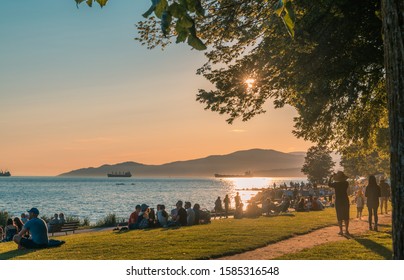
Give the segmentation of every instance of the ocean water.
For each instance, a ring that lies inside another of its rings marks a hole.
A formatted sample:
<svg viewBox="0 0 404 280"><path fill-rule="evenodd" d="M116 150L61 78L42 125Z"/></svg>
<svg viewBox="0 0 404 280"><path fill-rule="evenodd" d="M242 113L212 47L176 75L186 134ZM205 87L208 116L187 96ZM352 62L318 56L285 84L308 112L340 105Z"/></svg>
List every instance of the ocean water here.
<svg viewBox="0 0 404 280"><path fill-rule="evenodd" d="M81 219L89 217L91 224L112 213L122 218L127 218L134 209L136 204L146 203L151 207L156 207L157 204L164 204L169 212L178 200L189 201L193 204L198 203L204 208L209 210L213 209L215 200L219 196L223 199L227 193L232 199L238 191L244 203L258 192L252 189L272 187L274 183L278 185L285 183L289 186L290 181L297 182L306 182L305 178L228 178L224 179L208 178L76 178L54 177L0 177L0 210L6 211L13 216L18 216L32 207L37 207L41 215L51 216L55 213L63 212L68 216L74 216Z"/></svg>

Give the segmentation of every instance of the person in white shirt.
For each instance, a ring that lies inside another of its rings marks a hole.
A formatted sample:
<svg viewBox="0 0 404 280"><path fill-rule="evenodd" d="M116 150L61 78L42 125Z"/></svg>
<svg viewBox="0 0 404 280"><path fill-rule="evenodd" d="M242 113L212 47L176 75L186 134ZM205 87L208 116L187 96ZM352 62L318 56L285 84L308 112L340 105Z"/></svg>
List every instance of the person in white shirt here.
<svg viewBox="0 0 404 280"><path fill-rule="evenodd" d="M191 207L191 203L189 202L185 202L185 209L187 213L187 225L190 226L194 225L195 221L195 213L193 209Z"/></svg>

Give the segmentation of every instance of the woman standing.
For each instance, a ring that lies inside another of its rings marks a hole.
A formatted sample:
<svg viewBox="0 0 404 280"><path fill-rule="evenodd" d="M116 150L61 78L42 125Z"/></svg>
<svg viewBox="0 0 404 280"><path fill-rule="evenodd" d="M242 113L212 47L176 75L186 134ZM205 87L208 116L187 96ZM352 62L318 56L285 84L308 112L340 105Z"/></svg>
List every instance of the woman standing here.
<svg viewBox="0 0 404 280"><path fill-rule="evenodd" d="M369 182L367 187L366 188L365 195L367 198L367 202L369 222L369 229L372 230L372 213L374 216L374 230L377 231L378 229L378 217L377 213L379 205L379 197L381 197L381 190L379 185L378 187L375 176L371 175L370 177L369 175Z"/></svg>
<svg viewBox="0 0 404 280"><path fill-rule="evenodd" d="M335 189L335 206L337 217L338 223L340 230L339 235L343 235L343 228L342 223L345 222L346 235L350 235L348 228L349 226L349 209L350 205L347 191L349 186L348 182L346 181L348 178L342 171L338 171L337 173L330 177L328 186Z"/></svg>

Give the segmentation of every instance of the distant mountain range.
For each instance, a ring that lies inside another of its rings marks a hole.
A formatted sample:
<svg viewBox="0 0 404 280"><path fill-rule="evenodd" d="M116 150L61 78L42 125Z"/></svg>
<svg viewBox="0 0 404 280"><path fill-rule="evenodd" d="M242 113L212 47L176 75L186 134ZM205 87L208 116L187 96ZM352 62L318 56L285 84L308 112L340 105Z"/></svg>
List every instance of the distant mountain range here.
<svg viewBox="0 0 404 280"><path fill-rule="evenodd" d="M304 177L300 170L304 162L305 152L301 152L285 153L273 150L257 149L239 151L225 155L213 155L203 158L184 161L179 161L158 165L147 165L135 162L125 162L112 165L107 164L96 168L92 167L75 170L58 175L62 176L91 177L106 177L108 172L123 172L130 171L134 177L213 177L215 173L224 174L243 174L247 171L251 171L254 176L291 177Z"/></svg>

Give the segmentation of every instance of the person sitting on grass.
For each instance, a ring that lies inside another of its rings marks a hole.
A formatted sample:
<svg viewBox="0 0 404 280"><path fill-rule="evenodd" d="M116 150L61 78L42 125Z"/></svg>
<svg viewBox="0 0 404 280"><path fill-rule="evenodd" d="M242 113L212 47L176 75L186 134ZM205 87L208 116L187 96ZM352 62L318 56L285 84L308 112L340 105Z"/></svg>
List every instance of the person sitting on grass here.
<svg viewBox="0 0 404 280"><path fill-rule="evenodd" d="M6 223L5 230L5 234L4 232L5 237L3 241L8 242L13 240L13 236L18 233L18 227L16 226L11 218L8 218Z"/></svg>
<svg viewBox="0 0 404 280"><path fill-rule="evenodd" d="M44 248L48 246L48 231L46 223L42 219L38 218L39 212L37 208L32 208L28 211L29 215L29 221L24 225L22 230L16 235L14 235L13 240L19 246L19 250L21 248L33 249ZM31 239L23 237L28 231L31 233Z"/></svg>
<svg viewBox="0 0 404 280"><path fill-rule="evenodd" d="M141 207L141 212L140 212L136 223L135 228L140 229L144 229L149 227L149 217L150 209L148 205L144 204L142 204Z"/></svg>
<svg viewBox="0 0 404 280"><path fill-rule="evenodd" d="M183 206L183 202L180 200L176 203L176 212L177 212L176 216L173 216L173 221L171 221L168 225L169 227L182 226L186 226L187 224L187 214L186 210L181 206Z"/></svg>
<svg viewBox="0 0 404 280"><path fill-rule="evenodd" d="M324 209L324 206L323 205L318 198L319 197L314 197L312 202L311 209L309 210L316 211L320 211Z"/></svg>
<svg viewBox="0 0 404 280"><path fill-rule="evenodd" d="M306 202L304 197L302 197L297 205L296 210L298 212L304 212L309 211L308 206L307 208Z"/></svg>
<svg viewBox="0 0 404 280"><path fill-rule="evenodd" d="M136 205L135 210L136 211L132 212L129 218L128 225L128 227L131 231L131 229L135 229L135 225L136 225L139 214L141 210L141 206L140 205Z"/></svg>
<svg viewBox="0 0 404 280"><path fill-rule="evenodd" d="M168 216L168 214L165 209L165 205L157 205L157 222L158 226L165 227L167 226Z"/></svg>
<svg viewBox="0 0 404 280"><path fill-rule="evenodd" d="M290 205L290 201L288 196L284 194L282 202L277 206L275 211L276 213L287 212Z"/></svg>
<svg viewBox="0 0 404 280"><path fill-rule="evenodd" d="M195 213L193 209L191 207L191 203L189 202L185 202L185 208L187 215L187 225L190 226L194 225L195 221Z"/></svg>

